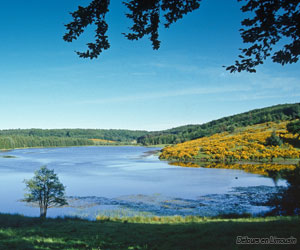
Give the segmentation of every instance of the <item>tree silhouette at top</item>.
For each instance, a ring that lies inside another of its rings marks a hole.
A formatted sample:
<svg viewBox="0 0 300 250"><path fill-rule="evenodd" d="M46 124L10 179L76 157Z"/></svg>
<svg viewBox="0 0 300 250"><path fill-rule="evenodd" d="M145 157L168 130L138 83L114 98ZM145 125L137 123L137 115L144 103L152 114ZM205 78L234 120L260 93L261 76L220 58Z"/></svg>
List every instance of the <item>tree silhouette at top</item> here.
<svg viewBox="0 0 300 250"><path fill-rule="evenodd" d="M249 47L241 49L240 59L235 61L236 62L232 65L225 68L231 72L239 72L244 71L251 72L256 72L255 67L263 63L270 56L272 61L284 65L288 63L295 63L299 60L300 50L300 0L236 0L240 2L245 2L241 9L242 12L248 12L252 14L252 18L247 18L242 21L243 29L240 30L241 36L245 44L250 44ZM139 40L145 36L149 36L153 49L157 50L160 46L159 34L158 30L161 23L166 28L181 19L187 14L194 11L200 7L201 0L128 0L122 3L127 7L128 11L126 17L132 20L133 24L129 29L129 33L124 33L125 37L130 40ZM103 51L109 49L110 45L107 34L108 24L106 21L106 15L109 10L110 0L92 0L87 7L83 7L79 6L77 10L71 13L73 21L65 25L68 32L62 37L66 42L71 42L77 39L89 25L95 24L95 41L87 44L88 49L84 52L76 52L80 57L93 59L98 57Z"/></svg>

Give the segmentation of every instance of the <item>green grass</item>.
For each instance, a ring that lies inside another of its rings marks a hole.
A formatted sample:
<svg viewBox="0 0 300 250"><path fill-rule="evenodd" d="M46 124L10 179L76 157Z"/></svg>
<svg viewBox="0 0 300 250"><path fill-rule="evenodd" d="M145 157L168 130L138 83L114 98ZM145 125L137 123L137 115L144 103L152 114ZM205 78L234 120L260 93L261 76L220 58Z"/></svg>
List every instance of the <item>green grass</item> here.
<svg viewBox="0 0 300 250"><path fill-rule="evenodd" d="M77 219L52 219L40 220L36 218L25 217L17 215L0 214L0 249L60 249L58 250L68 249L173 249L171 250L182 249L186 250L194 249L283 249L282 245L236 245L236 236L261 237L268 237L273 236L286 238L292 236L299 239L300 225L300 217L272 217L260 218L218 219L194 217L192 216L186 218L178 217L152 217L152 220L141 217L119 219L114 221L106 218L98 221L89 221ZM284 249L297 249L298 245L285 245Z"/></svg>

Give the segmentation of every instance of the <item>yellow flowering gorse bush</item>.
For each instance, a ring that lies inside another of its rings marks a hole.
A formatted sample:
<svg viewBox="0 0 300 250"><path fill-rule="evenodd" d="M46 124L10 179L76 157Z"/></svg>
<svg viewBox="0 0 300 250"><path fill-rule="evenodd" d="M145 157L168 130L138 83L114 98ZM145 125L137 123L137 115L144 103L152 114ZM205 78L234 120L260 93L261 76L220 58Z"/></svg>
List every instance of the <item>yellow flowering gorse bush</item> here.
<svg viewBox="0 0 300 250"><path fill-rule="evenodd" d="M184 161L197 159L203 161L212 160L221 162L224 161L235 161L244 160L249 161L272 160L276 158L291 159L300 158L300 151L288 143L284 143L280 146L265 146L266 140L271 135L274 130L278 136L284 141L296 139L296 136L289 134L286 129L286 125L288 122L277 123L269 122L268 123L260 124L238 129L233 133L226 132L215 134L211 136L189 141L164 148L160 156L161 159L176 160Z"/></svg>

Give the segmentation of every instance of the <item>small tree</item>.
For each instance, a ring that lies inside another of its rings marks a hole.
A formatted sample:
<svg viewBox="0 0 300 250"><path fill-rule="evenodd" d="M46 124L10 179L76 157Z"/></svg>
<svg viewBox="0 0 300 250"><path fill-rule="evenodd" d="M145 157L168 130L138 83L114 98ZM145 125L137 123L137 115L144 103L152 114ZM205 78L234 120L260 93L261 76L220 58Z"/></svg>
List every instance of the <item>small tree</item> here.
<svg viewBox="0 0 300 250"><path fill-rule="evenodd" d="M266 139L266 146L280 146L282 143L282 141L276 134L274 130L271 135L271 136Z"/></svg>
<svg viewBox="0 0 300 250"><path fill-rule="evenodd" d="M42 166L39 170L35 171L35 174L33 178L28 180L24 180L26 185L26 189L30 192L25 194L23 201L31 203L38 204L40 208L40 217L45 218L47 213L47 209L53 207L57 207L62 206L68 204L65 197L65 187L59 180L57 176L54 172L54 170L49 170L46 166Z"/></svg>
<svg viewBox="0 0 300 250"><path fill-rule="evenodd" d="M287 124L287 128L288 132L289 132L295 135L296 134L298 134L298 139L300 136L300 120L296 120L298 121L294 121Z"/></svg>

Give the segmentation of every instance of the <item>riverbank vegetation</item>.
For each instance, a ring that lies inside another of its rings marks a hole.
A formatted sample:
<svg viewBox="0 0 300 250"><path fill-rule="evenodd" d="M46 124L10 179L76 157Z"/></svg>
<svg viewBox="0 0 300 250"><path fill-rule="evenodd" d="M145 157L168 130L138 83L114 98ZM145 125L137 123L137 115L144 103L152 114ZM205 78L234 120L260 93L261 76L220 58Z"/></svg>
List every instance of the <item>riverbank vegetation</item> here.
<svg viewBox="0 0 300 250"><path fill-rule="evenodd" d="M272 236L279 238L288 238L292 237L297 238L300 230L300 220L298 216L287 217L243 218L234 219L230 218L218 218L190 217L185 219L179 216L157 219L161 217L149 219L144 221L140 217L132 218L130 221L126 218L113 221L109 220L88 221L79 219L66 218L48 219L31 218L18 215L14 215L0 214L0 249L95 249L205 249L238 249L246 246L236 244L237 236L247 236L250 238L268 238ZM261 244L253 246L258 249L269 249L270 246L274 249L282 249L282 245L266 245ZM285 249L295 249L298 245L290 244L284 245Z"/></svg>
<svg viewBox="0 0 300 250"><path fill-rule="evenodd" d="M266 205L270 206L272 208L269 214L276 215L300 215L300 162L297 167L293 170L289 170L285 169L278 172L270 172L271 175L273 175L273 178L284 178L287 182L287 186L282 189L279 193L275 195L270 199Z"/></svg>
<svg viewBox="0 0 300 250"><path fill-rule="evenodd" d="M206 137L181 143L164 148L160 156L161 159L192 162L229 163L238 163L242 162L246 163L253 162L288 162L288 160L300 158L300 151L298 147L299 143L298 137L287 131L286 127L289 122L285 121L286 122L271 122L238 128L232 132L225 132L219 133ZM271 138L277 138L277 140L281 142L276 145L272 144L277 141Z"/></svg>

